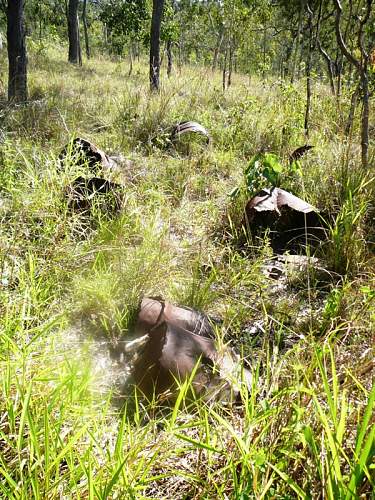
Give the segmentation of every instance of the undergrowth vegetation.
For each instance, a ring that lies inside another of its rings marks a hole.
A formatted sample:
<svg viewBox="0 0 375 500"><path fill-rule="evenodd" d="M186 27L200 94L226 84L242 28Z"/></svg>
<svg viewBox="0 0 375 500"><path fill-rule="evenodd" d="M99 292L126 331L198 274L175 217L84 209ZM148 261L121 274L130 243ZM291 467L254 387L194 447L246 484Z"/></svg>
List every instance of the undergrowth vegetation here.
<svg viewBox="0 0 375 500"><path fill-rule="evenodd" d="M304 84L288 85L280 81L251 79L235 74L233 85L223 94L219 74L194 67L176 70L157 96L149 96L146 64L135 62L131 78L125 62L94 58L81 69L66 64L57 50L47 47L30 57L30 103L18 106L1 105L0 237L0 497L12 499L47 498L332 498L370 498L374 487L375 415L374 356L375 324L374 221L374 170L364 172L361 167L357 117L351 139L343 135L350 102L343 94L339 103L317 82L312 105L310 143L316 146L298 163L301 173L281 174L280 185L318 207L326 221L328 237L316 251L322 263L323 276L313 266L289 273L283 288L263 272L273 259L268 238L250 238L241 227L246 197L231 198L230 193L245 182L244 172L254 154L272 152L284 165L292 151L303 144ZM113 373L103 361L110 346L129 336L139 302L143 295L161 296L175 303L196 307L222 320L216 331L220 342L230 343L245 359L253 374L252 391L242 395L242 405L231 407L222 403L184 400L189 380L182 386L174 407L167 410L137 401L131 416L125 398L120 406L114 403ZM89 216L70 209L65 188L76 176L88 176L88 168L69 157L62 163L58 154L77 135L87 138L109 153L120 157L120 168L103 174L124 186L120 213L112 215L99 203L93 203ZM213 139L208 147L197 138L180 146L170 142L171 126L183 120L196 120L209 130ZM370 165L374 164L374 137L370 145Z"/></svg>

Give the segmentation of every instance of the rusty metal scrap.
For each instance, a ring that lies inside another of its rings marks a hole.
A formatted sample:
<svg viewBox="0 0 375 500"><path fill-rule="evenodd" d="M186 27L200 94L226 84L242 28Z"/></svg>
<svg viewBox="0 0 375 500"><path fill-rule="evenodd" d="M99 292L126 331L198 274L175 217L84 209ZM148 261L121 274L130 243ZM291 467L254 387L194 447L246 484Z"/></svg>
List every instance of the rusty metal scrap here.
<svg viewBox="0 0 375 500"><path fill-rule="evenodd" d="M197 311L187 308L179 307L164 301L150 298L144 298L141 303L136 326L137 335L142 339L144 335L148 335L148 340L135 362L132 376L135 387L148 399L163 395L168 399L176 395L176 380L185 380L196 370L192 385L196 394L201 394L208 398L231 400L238 395L242 381L244 370L237 356L228 348L218 351L213 337L213 329L207 316ZM248 383L251 375L245 370Z"/></svg>
<svg viewBox="0 0 375 500"><path fill-rule="evenodd" d="M313 148L315 147L311 145L305 145L298 148L291 153L289 157L289 162L291 163L298 160L307 152Z"/></svg>
<svg viewBox="0 0 375 500"><path fill-rule="evenodd" d="M206 137L207 144L211 141L210 135L206 129L206 128L197 122L191 121L186 121L177 124L172 131L171 137L172 141L179 139L181 135L190 132L197 133L202 135Z"/></svg>
<svg viewBox="0 0 375 500"><path fill-rule="evenodd" d="M123 186L101 178L95 177L87 179L81 176L79 176L66 187L66 195L68 199L68 205L71 209L83 211L89 210L93 199L100 195L105 195L111 193L114 195L112 206L112 209L116 211L120 208L120 199L118 196L121 192Z"/></svg>
<svg viewBox="0 0 375 500"><path fill-rule="evenodd" d="M268 189L264 189L251 199L248 202L245 209L245 218L243 225L249 229L252 234L264 235L266 230L269 235L271 247L278 253L288 250L295 250L299 253L307 244L315 246L321 242L327 236L317 209L313 206L300 198L280 188L273 187Z"/></svg>
<svg viewBox="0 0 375 500"><path fill-rule="evenodd" d="M317 212L317 209L300 198L282 189L276 187L264 189L260 192L248 202L246 209L248 216L254 211L258 212L269 211L273 211L280 215L281 215L280 209L284 206L287 206L296 211L304 213Z"/></svg>
<svg viewBox="0 0 375 500"><path fill-rule="evenodd" d="M143 298L141 303L136 326L136 329L140 334L147 331L166 321L171 324L184 329L195 334L210 338L214 337L213 329L209 318L204 314L189 308L176 306L170 303L157 298Z"/></svg>
<svg viewBox="0 0 375 500"><path fill-rule="evenodd" d="M108 169L112 168L116 162L94 144L88 140L80 137L78 137L64 147L59 156L60 161L62 161L68 156L69 152L79 160L79 159L83 162L87 162L89 168L92 173L97 173L101 168Z"/></svg>

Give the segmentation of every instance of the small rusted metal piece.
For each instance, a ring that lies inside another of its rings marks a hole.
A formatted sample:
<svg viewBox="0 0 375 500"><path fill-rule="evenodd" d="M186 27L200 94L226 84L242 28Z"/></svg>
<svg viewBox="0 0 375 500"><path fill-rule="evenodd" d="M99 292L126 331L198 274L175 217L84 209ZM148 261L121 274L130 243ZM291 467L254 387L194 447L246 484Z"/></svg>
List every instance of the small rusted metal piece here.
<svg viewBox="0 0 375 500"><path fill-rule="evenodd" d="M210 338L214 337L213 329L210 321L208 317L202 313L186 307L180 307L159 299L145 297L141 302L136 328L137 332L142 333L147 331L164 322L177 326L195 334Z"/></svg>
<svg viewBox="0 0 375 500"><path fill-rule="evenodd" d="M88 210L92 203L93 199L97 198L97 196L113 193L114 197L114 204L113 209L118 210L120 207L120 201L117 195L123 189L121 185L112 182L98 177L94 177L87 179L81 176L80 176L67 186L66 191L66 195L68 198L68 204L69 208L82 211Z"/></svg>
<svg viewBox="0 0 375 500"><path fill-rule="evenodd" d="M59 155L59 159L61 163L67 156L70 150L71 151L71 155L77 157L77 162L80 161L83 163L87 162L90 172L97 173L101 168L110 169L116 163L108 155L94 144L86 139L79 137L77 137L70 143L65 146Z"/></svg>
<svg viewBox="0 0 375 500"><path fill-rule="evenodd" d="M289 162L291 163L298 160L307 152L313 148L315 147L311 145L305 145L298 148L291 153L289 157Z"/></svg>
<svg viewBox="0 0 375 500"><path fill-rule="evenodd" d="M183 134L190 132L197 133L202 135L206 137L207 144L209 144L211 139L210 135L204 126L198 123L193 121L185 121L177 124L173 129L171 135L171 140L174 141L178 139Z"/></svg>

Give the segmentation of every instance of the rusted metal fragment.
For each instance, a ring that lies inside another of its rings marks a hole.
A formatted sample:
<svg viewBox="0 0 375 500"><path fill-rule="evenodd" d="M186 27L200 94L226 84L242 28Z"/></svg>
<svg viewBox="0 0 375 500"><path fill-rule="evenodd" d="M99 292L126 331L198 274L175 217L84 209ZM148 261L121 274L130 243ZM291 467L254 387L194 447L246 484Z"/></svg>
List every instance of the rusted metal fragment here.
<svg viewBox="0 0 375 500"><path fill-rule="evenodd" d="M218 350L214 341L212 327L207 317L203 314L193 310L176 306L156 299L146 298L142 300L136 327L137 333L142 341L142 348L136 358L132 375L133 383L137 389L146 399L150 400L155 396L169 400L173 400L177 393L178 381L184 382L196 369L192 385L195 393L209 399L214 398L222 401L233 402L240 392L244 371L249 388L251 376L249 372L243 369L238 356L228 347ZM149 341L144 342L145 331Z"/></svg>
<svg viewBox="0 0 375 500"><path fill-rule="evenodd" d="M90 209L93 202L99 196L113 194L111 206L111 210L119 210L121 205L119 196L122 191L123 187L120 185L101 178L95 177L87 179L81 176L73 181L66 189L66 195L68 198L68 205L70 209L85 211Z"/></svg>
<svg viewBox="0 0 375 500"><path fill-rule="evenodd" d="M116 165L116 162L94 144L86 139L78 137L64 147L59 156L60 161L63 162L67 156L73 157L77 164L83 164L87 163L89 168L92 173L98 173L102 168L109 169Z"/></svg>
<svg viewBox="0 0 375 500"><path fill-rule="evenodd" d="M140 333L147 331L166 321L171 324L184 329L195 334L210 338L215 337L210 319L202 313L189 308L176 306L170 303L159 299L151 298L142 298L136 326L136 330Z"/></svg>
<svg viewBox="0 0 375 500"><path fill-rule="evenodd" d="M313 148L315 147L311 145L305 145L303 146L302 146L293 151L289 157L289 162L291 163L298 160L307 152Z"/></svg>
<svg viewBox="0 0 375 500"><path fill-rule="evenodd" d="M199 360L201 366L212 367L217 356L217 352L213 340L195 334L177 326L164 321L155 328L148 331L149 339L142 353L136 361L133 374L134 382L137 388L147 399L151 399L154 395L160 395L175 388L175 379L182 381L190 376Z"/></svg>
<svg viewBox="0 0 375 500"><path fill-rule="evenodd" d="M171 140L174 141L180 138L181 135L191 132L200 134L206 137L207 145L211 139L209 134L205 127L198 123L193 121L186 121L178 124L173 128L171 135Z"/></svg>
<svg viewBox="0 0 375 500"><path fill-rule="evenodd" d="M275 187L263 190L250 200L247 205L247 210L250 215L253 210L257 212L270 211L274 211L281 216L280 210L283 206L287 206L299 212L305 213L316 212L317 209L300 198L282 189Z"/></svg>
<svg viewBox="0 0 375 500"><path fill-rule="evenodd" d="M288 249L296 249L305 246L306 244L313 245L320 242L325 236L325 232L318 214L318 210L310 204L294 195L280 188L274 187L270 189L264 189L249 201L246 206L244 224L250 229L252 233L264 233L268 228L272 248L278 252Z"/></svg>

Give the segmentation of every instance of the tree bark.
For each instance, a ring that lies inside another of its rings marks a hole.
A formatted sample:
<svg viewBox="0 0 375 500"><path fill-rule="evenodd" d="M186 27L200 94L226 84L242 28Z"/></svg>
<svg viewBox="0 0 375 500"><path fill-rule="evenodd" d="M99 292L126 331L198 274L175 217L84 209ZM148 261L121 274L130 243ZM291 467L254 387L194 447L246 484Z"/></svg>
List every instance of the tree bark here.
<svg viewBox="0 0 375 500"><path fill-rule="evenodd" d="M336 39L341 51L349 62L357 69L360 76L360 84L363 96L362 99L363 105L361 125L361 153L362 165L364 169L368 169L369 121L369 96L368 69L369 53L364 44L364 33L365 27L370 17L372 6L372 0L366 0L366 12L359 22L358 43L358 47L360 50L361 58L356 58L347 47L341 31L341 23L342 7L339 0L334 0L336 10L335 25Z"/></svg>
<svg viewBox="0 0 375 500"><path fill-rule="evenodd" d="M89 60L91 55L90 51L89 38L88 34L87 17L87 0L84 0L83 5L82 18L84 30L85 46L87 59L88 58Z"/></svg>
<svg viewBox="0 0 375 500"><path fill-rule="evenodd" d="M7 32L8 54L9 67L8 90L8 101L23 102L27 100L27 65L26 42L24 16L24 8L25 0L8 0L7 13Z"/></svg>
<svg viewBox="0 0 375 500"><path fill-rule="evenodd" d="M132 74L133 70L133 43L131 40L129 47L129 69L128 74L129 78Z"/></svg>
<svg viewBox="0 0 375 500"><path fill-rule="evenodd" d="M359 94L360 92L360 86L358 86L352 94L351 99L350 109L345 129L345 134L347 137L349 136L351 131L355 113L356 108Z"/></svg>
<svg viewBox="0 0 375 500"><path fill-rule="evenodd" d="M304 126L306 138L309 136L309 122L311 103L311 57L313 41L312 42L313 32L313 14L309 6L307 4L308 20L309 38L308 45L308 49L306 63L306 104Z"/></svg>
<svg viewBox="0 0 375 500"><path fill-rule="evenodd" d="M172 57L172 44L171 40L168 40L166 44L167 62L167 73L168 77L170 77L172 72L172 64L173 66Z"/></svg>
<svg viewBox="0 0 375 500"><path fill-rule="evenodd" d="M291 83L293 83L295 78L295 73L298 55L299 44L300 38L300 32L301 34L303 16L302 15L304 11L305 7L305 1L307 0L300 0L300 6L297 31L296 40L295 50L292 61L291 74Z"/></svg>
<svg viewBox="0 0 375 500"><path fill-rule="evenodd" d="M214 51L213 59L212 64L212 71L215 71L217 64L218 57L221 47L224 35L224 31L222 30L218 35L217 42Z"/></svg>
<svg viewBox="0 0 375 500"><path fill-rule="evenodd" d="M231 86L232 82L232 76L233 64L234 50L234 46L233 41L232 39L229 48L229 68L227 80L227 88L229 88Z"/></svg>
<svg viewBox="0 0 375 500"><path fill-rule="evenodd" d="M69 48L68 61L73 64L79 64L81 58L80 49L79 33L78 14L78 4L79 0L69 0L68 11L68 28Z"/></svg>
<svg viewBox="0 0 375 500"><path fill-rule="evenodd" d="M226 89L226 79L227 63L228 51L228 47L225 47L225 52L223 66L222 79L222 83L223 91L227 90Z"/></svg>
<svg viewBox="0 0 375 500"><path fill-rule="evenodd" d="M150 80L150 87L151 91L159 91L160 63L160 30L163 11L164 4L164 0L153 0L153 5L151 25L150 40L150 72L149 76Z"/></svg>

